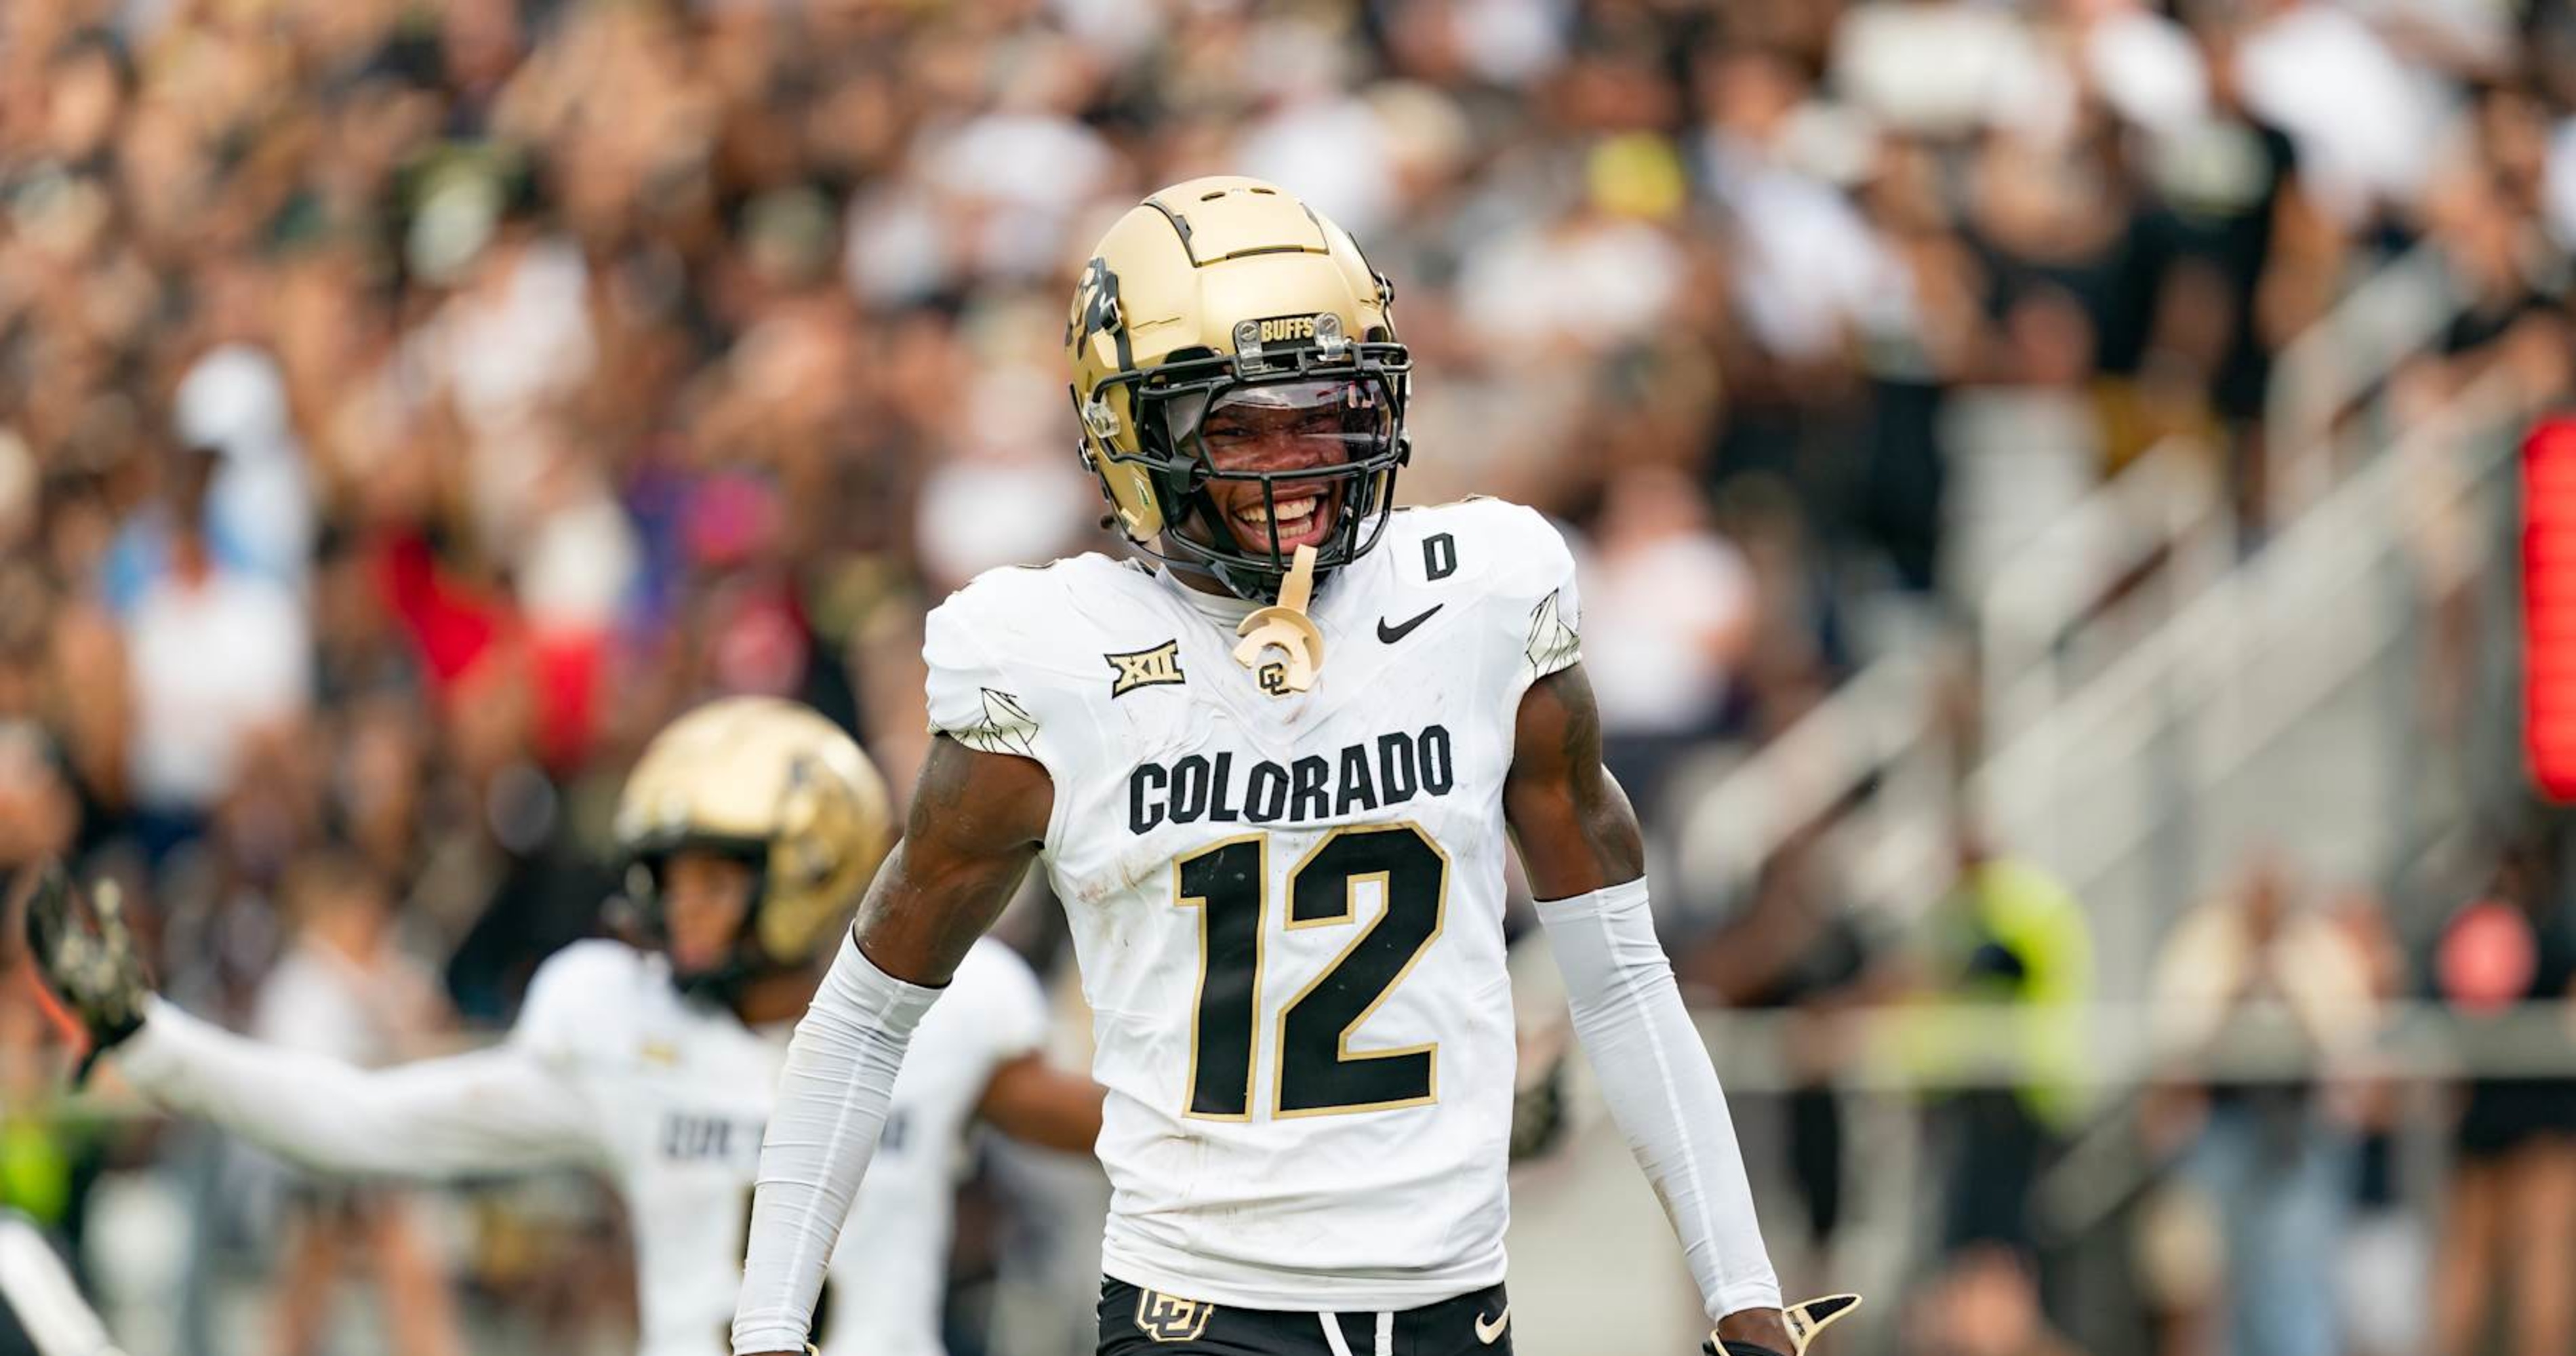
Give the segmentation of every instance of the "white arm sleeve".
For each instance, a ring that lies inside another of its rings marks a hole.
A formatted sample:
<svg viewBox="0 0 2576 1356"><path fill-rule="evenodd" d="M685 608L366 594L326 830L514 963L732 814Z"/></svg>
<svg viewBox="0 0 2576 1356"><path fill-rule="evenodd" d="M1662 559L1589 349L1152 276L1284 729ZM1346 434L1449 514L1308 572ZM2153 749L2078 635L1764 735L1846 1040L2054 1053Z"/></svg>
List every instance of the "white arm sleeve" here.
<svg viewBox="0 0 2576 1356"><path fill-rule="evenodd" d="M816 1300L841 1230L850 1213L885 1118L904 1053L919 1022L942 991L908 983L882 973L846 935L836 959L792 1038L760 1157L743 1281L731 1333L736 1353L794 1352L805 1346Z"/></svg>
<svg viewBox="0 0 2576 1356"><path fill-rule="evenodd" d="M1712 1322L1740 1310L1779 1307L1779 1288L1760 1234L1751 1193L1722 1089L1682 1001L1654 927L1643 878L1589 894L1536 905L1568 990L1573 1026L1614 1117L1676 1231Z"/></svg>
<svg viewBox="0 0 2576 1356"><path fill-rule="evenodd" d="M324 1172L438 1179L589 1163L595 1146L589 1106L531 1050L515 1045L369 1071L334 1059L270 1046L221 1030L155 997L143 1027L117 1054L117 1067L128 1080L167 1109L200 1116L291 1160Z"/></svg>

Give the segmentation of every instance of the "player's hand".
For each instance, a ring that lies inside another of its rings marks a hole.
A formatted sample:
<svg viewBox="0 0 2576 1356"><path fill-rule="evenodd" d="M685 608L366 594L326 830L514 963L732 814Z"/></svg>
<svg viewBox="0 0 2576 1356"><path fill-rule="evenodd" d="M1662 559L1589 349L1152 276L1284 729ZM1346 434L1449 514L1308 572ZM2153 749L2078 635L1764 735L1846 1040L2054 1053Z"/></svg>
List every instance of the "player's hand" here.
<svg viewBox="0 0 2576 1356"><path fill-rule="evenodd" d="M1515 1089L1508 1143L1508 1161L1517 1163L1549 1153L1563 1140L1568 1121L1565 1093L1565 1058L1562 1049L1546 1058L1535 1078L1524 1073L1525 1084Z"/></svg>
<svg viewBox="0 0 2576 1356"><path fill-rule="evenodd" d="M100 883L93 899L85 896L58 862L43 867L27 904L26 931L32 961L48 987L84 1029L91 1044L74 1079L84 1080L99 1055L131 1036L144 1022L146 1002L152 994L151 979L122 916L120 888L112 881Z"/></svg>
<svg viewBox="0 0 2576 1356"><path fill-rule="evenodd" d="M1734 1336L1714 1331L1703 1345L1703 1356L1805 1356L1814 1337L1827 1326L1856 1309L1862 1302L1858 1294L1838 1294L1814 1298L1779 1311L1759 1311L1755 1314L1729 1316L1730 1325L1739 1317L1752 1319L1771 1330L1754 1336ZM1784 1349L1772 1345L1785 1334L1788 1346Z"/></svg>

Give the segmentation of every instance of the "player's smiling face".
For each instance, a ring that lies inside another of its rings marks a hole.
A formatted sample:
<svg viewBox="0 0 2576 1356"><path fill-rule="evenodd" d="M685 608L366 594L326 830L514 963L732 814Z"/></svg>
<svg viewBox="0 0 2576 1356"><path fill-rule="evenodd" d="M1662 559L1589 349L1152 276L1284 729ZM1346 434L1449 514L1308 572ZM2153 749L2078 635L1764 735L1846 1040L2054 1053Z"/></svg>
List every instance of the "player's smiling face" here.
<svg viewBox="0 0 2576 1356"><path fill-rule="evenodd" d="M665 913L668 949L674 971L682 976L706 974L723 966L730 957L748 911L755 881L752 866L736 858L706 851L685 850L673 854L662 867L660 885Z"/></svg>
<svg viewBox="0 0 2576 1356"><path fill-rule="evenodd" d="M1208 480L1206 490L1240 550L1265 556L1275 548L1283 557L1302 545L1320 546L1337 531L1349 480L1333 473L1365 454L1371 392L1355 382L1331 381L1239 388L1218 396L1201 422L1199 433L1212 466L1221 473L1265 473L1275 477L1266 499L1262 482L1218 477ZM1195 521L1188 525L1194 536L1204 531L1204 524Z"/></svg>

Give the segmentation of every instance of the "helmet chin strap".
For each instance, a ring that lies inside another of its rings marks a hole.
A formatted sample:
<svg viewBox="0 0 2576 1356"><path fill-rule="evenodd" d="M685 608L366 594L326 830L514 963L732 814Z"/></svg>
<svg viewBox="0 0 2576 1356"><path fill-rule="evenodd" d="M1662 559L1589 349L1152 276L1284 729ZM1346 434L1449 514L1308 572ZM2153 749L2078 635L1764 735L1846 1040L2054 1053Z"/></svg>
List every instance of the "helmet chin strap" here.
<svg viewBox="0 0 2576 1356"><path fill-rule="evenodd" d="M1266 604L1274 599L1277 581L1268 570L1243 567L1202 553L1217 548L1191 535L1185 528L1192 523L1205 525L1212 534L1228 533L1213 497L1203 488L1188 497L1190 516L1166 528L1166 543L1179 542L1181 547L1158 553L1164 567L1172 572L1214 582L1228 595L1258 604Z"/></svg>
<svg viewBox="0 0 2576 1356"><path fill-rule="evenodd" d="M1163 568L1170 573L1213 582L1229 596L1236 596L1237 592L1216 566L1179 552L1166 552L1159 558Z"/></svg>

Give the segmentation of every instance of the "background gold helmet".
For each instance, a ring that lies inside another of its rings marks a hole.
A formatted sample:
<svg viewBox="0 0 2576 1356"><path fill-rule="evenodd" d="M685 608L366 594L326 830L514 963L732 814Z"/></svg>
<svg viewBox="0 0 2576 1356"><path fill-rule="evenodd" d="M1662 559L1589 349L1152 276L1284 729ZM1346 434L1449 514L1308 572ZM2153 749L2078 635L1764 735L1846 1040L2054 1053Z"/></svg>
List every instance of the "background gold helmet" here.
<svg viewBox="0 0 2576 1356"><path fill-rule="evenodd" d="M883 778L854 741L828 719L801 704L775 698L745 696L712 701L680 717L653 739L625 782L612 827L625 868L627 894L649 932L661 930L660 866L673 853L693 848L737 856L755 869L756 885L731 962L718 974L677 977L692 991L720 991L760 973L804 966L833 944L891 845L890 801Z"/></svg>
<svg viewBox="0 0 2576 1356"><path fill-rule="evenodd" d="M1274 526L1268 551L1243 550L1204 492L1211 479L1259 482L1268 506L1284 482L1330 481L1340 494L1338 527L1319 549L1319 568L1328 571L1371 550L1384 530L1397 472L1409 453L1402 425L1411 359L1392 328L1390 286L1366 262L1348 233L1283 190L1253 178L1221 176L1191 180L1156 192L1114 224L1095 248L1073 297L1066 335L1084 464L1095 473L1124 533L1139 548L1177 566L1207 570L1241 596L1270 601L1289 563ZM1348 455L1340 465L1287 472L1220 471L1197 430L1203 414L1227 400L1266 391L1324 391L1335 396ZM1197 518L1207 541L1175 531Z"/></svg>

